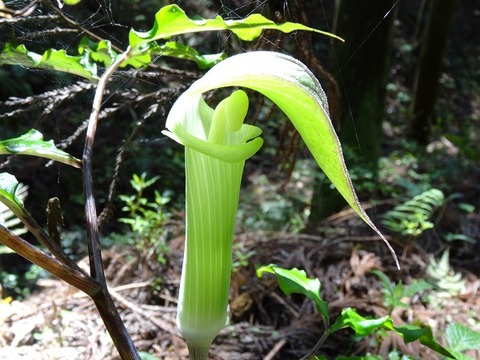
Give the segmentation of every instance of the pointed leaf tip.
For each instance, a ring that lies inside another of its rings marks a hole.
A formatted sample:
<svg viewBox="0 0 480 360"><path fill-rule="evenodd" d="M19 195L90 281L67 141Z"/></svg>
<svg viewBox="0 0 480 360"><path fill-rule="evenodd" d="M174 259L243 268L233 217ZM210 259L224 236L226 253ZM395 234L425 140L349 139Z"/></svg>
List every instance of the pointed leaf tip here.
<svg viewBox="0 0 480 360"><path fill-rule="evenodd" d="M379 230L363 209L358 199L343 158L341 145L330 119L326 95L317 79L304 64L288 55L272 52L257 51L240 54L230 57L216 65L201 78L194 83L177 101L172 108L167 120L167 128L171 129L175 127L189 102L203 93L217 88L238 86L252 89L261 93L271 100L286 114L297 130L320 167L353 209L378 235L385 242L395 261L397 268L400 268L397 256L388 241Z"/></svg>

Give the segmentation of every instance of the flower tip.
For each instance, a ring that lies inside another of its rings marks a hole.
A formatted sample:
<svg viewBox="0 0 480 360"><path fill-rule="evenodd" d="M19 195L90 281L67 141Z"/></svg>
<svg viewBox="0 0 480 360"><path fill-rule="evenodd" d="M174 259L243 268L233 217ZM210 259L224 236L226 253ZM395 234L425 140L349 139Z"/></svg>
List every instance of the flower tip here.
<svg viewBox="0 0 480 360"><path fill-rule="evenodd" d="M248 111L249 102L247 94L242 90L237 90L218 104L213 114L208 139L209 142L219 144L224 144L226 133L233 133L239 131L241 128Z"/></svg>
<svg viewBox="0 0 480 360"><path fill-rule="evenodd" d="M240 130L248 111L249 103L248 97L244 90L237 90L230 95L227 99L225 106L226 122L226 130L232 133Z"/></svg>

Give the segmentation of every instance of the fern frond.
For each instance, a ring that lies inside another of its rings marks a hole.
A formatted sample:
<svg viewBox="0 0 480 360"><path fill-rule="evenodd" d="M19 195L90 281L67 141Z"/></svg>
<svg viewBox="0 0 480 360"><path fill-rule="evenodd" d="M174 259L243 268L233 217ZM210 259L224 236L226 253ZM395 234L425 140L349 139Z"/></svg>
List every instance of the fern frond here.
<svg viewBox="0 0 480 360"><path fill-rule="evenodd" d="M396 206L391 210L384 214L382 224L392 231L393 231L405 236L418 236L426 230L435 226L429 220L436 210L443 205L444 199L444 195L442 191L432 188L422 193L403 203Z"/></svg>

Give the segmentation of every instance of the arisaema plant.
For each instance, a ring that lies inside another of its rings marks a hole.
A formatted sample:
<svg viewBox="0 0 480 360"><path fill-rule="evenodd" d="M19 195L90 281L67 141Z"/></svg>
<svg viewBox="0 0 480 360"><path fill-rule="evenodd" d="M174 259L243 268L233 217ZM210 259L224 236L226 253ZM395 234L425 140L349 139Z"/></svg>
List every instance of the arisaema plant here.
<svg viewBox="0 0 480 360"><path fill-rule="evenodd" d="M251 52L234 56L219 63L191 86L174 104L167 119L165 134L185 146L186 196L186 242L178 307L177 324L188 345L191 359L206 359L210 345L226 321L230 279L233 235L242 173L245 161L259 150L263 143L260 128L243 123L248 107L248 98L244 91L236 90L213 109L204 101L202 94L211 90L226 87L242 87L258 91L276 104L290 119L320 167L359 216L386 241L360 206L343 159L341 147L329 117L326 95L318 81L305 65L289 56L272 52Z"/></svg>
<svg viewBox="0 0 480 360"><path fill-rule="evenodd" d="M357 199L344 162L340 144L330 121L326 97L319 83L308 69L301 63L289 56L270 52L252 52L234 56L222 61L225 54L201 55L194 49L175 41L171 37L194 32L228 30L244 41L250 41L258 37L264 29L275 29L286 33L297 30L324 32L294 23L277 24L256 13L239 20L225 20L218 16L213 19L191 19L177 5L169 5L159 10L155 16L154 26L148 31L130 30L127 49L123 51L114 48L108 40L102 40L97 43L86 40L79 44L79 55L69 55L63 50L48 49L42 54L31 52L23 45L5 44L0 54L0 65L10 64L42 68L74 74L98 83L87 129L84 151L81 161L60 151L34 131L15 139L0 142L0 154L19 154L40 156L82 168L85 193L85 208L90 264L90 276L82 270L43 232L38 230L36 235L56 257L51 257L0 226L0 240L17 252L92 296L123 359L139 359L138 354L119 317L107 288L101 258L95 201L93 196L92 161L93 146L104 92L109 79L119 67L131 66L138 69L150 63L155 56L171 56L195 61L201 68L208 68L216 64L206 75L197 81L175 102L167 119L165 134L185 146L186 174L187 230L177 321L181 332L187 341L191 359L206 359L210 344L226 322L231 266L233 232L244 163L262 146L261 128L243 123L248 109L248 99L244 90L237 90L212 109L204 100L201 94L215 89L227 87L247 88L261 93L275 103L293 123L318 164L354 210L386 241L362 209ZM10 174L0 174L0 200L6 203L21 218L26 218L26 213L15 197L16 181ZM100 77L97 72L98 65L107 67ZM34 230L40 226L32 221L25 221Z"/></svg>

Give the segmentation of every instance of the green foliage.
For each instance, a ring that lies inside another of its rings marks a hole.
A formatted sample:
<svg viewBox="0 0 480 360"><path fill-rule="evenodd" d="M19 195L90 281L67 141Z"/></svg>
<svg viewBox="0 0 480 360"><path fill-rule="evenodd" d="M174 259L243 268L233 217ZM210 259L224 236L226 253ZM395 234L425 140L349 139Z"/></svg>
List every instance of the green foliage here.
<svg viewBox="0 0 480 360"><path fill-rule="evenodd" d="M465 280L462 279L462 274L454 272L449 263L449 251L447 248L438 262L433 256L430 259L427 269L427 273L436 291L436 297L451 297L465 292Z"/></svg>
<svg viewBox="0 0 480 360"><path fill-rule="evenodd" d="M233 249L232 271L233 273L237 272L240 268L248 266L249 262L248 263L249 258L256 254L255 250L245 251L241 248L240 244L236 243L238 244L234 244Z"/></svg>
<svg viewBox="0 0 480 360"><path fill-rule="evenodd" d="M159 178L158 176L147 180L145 172L141 175L133 174L130 184L135 191L134 195L119 195L124 204L122 208L129 216L119 220L130 226L131 232L124 236L128 239L128 243L135 246L135 248L144 254L148 254L152 250L155 252L157 261L161 263L165 263L165 259L164 255L168 250L166 243L168 231L166 226L171 214L164 207L171 200L167 193L161 194L157 191L153 192L155 197L153 202L144 197L144 191L155 183Z"/></svg>
<svg viewBox="0 0 480 360"><path fill-rule="evenodd" d="M403 299L412 297L412 296L425 290L431 289L432 285L427 282L423 280L413 280L413 282L407 286L403 285L401 281L396 284L392 283L386 275L382 272L378 270L373 270L372 273L379 277L380 281L382 285L382 291L384 295L384 304L387 309L391 312L395 308L401 307L404 308L408 308L410 305L402 301Z"/></svg>
<svg viewBox="0 0 480 360"><path fill-rule="evenodd" d="M3 140L0 141L0 155L9 154L27 155L41 157L53 160L79 168L80 168L81 164L80 160L57 148L52 140L48 141L43 140L43 136L38 130L33 129L28 132L16 138Z"/></svg>
<svg viewBox="0 0 480 360"><path fill-rule="evenodd" d="M130 66L137 68L148 65L152 61L151 55L168 56L181 59L193 61L198 65L200 69L206 69L211 67L226 57L224 53L202 55L195 49L187 45L174 41L169 41L162 44L149 44L148 51L144 49L130 57L119 66L123 67ZM106 40L102 40L98 42L93 41L86 37L79 42L78 50L80 55L89 57L93 61L109 67L117 58L118 54L112 47L111 41Z"/></svg>
<svg viewBox="0 0 480 360"><path fill-rule="evenodd" d="M17 235L21 235L27 232L27 229L23 226L18 226L22 224L20 219L16 217L14 213L2 202L0 200L0 223L5 227L13 232ZM20 201L23 202L28 194L28 186L20 183L14 187L14 197ZM8 249L1 245L0 246L0 254L5 253L3 249ZM0 174L0 181L4 178L5 174ZM0 192L4 191L0 185Z"/></svg>
<svg viewBox="0 0 480 360"><path fill-rule="evenodd" d="M23 272L19 269L4 269L0 268L0 281L3 294L3 297L13 297L19 300L23 299L30 295L33 288L40 277L45 277L45 272L38 266L34 264L28 266L27 272Z"/></svg>
<svg viewBox="0 0 480 360"><path fill-rule="evenodd" d="M324 341L326 337L341 329L348 328L352 329L357 336L363 337L378 331L391 331L401 336L405 343L417 341L438 353L449 358L455 358L450 352L439 344L434 338L430 327L420 324L413 325L409 324L399 326L395 326L390 316L386 316L379 318L364 317L352 308L344 308L339 316L330 327L327 322L326 335L320 341L319 345ZM328 304L319 296L320 284L318 279L311 279L307 278L305 272L295 269L284 269L274 265L268 265L257 270L257 276L261 276L265 271L275 275L282 291L287 295L294 293L298 293L303 294L315 302L318 311L323 317L325 312L328 317ZM343 359L355 359L359 357L347 357Z"/></svg>
<svg viewBox="0 0 480 360"><path fill-rule="evenodd" d="M281 290L287 295L289 295L293 293L302 294L314 302L318 312L324 318L327 326L329 322L328 305L320 296L320 291L321 285L319 279L311 279L307 277L305 271L296 269L296 268L288 270L272 264L264 266L257 269L257 276L260 277L265 273L271 273L275 275Z"/></svg>
<svg viewBox="0 0 480 360"><path fill-rule="evenodd" d="M155 16L155 21L151 30L143 32L139 31L131 30L129 36L129 42L131 47L138 47L149 42L161 39L168 39L176 35L195 32L208 31L230 30L240 39L246 41L251 41L259 37L262 31L268 29L272 29L288 33L297 30L311 31L339 39L340 38L332 34L308 27L300 24L287 22L282 24L277 24L259 14L253 14L244 19L238 20L225 20L218 16L213 19L209 19L197 18L193 19L189 18L181 8L176 5L170 5L164 7L157 12Z"/></svg>
<svg viewBox="0 0 480 360"><path fill-rule="evenodd" d="M405 236L412 236L416 237L420 235L427 229L433 228L434 224L429 221L435 210L442 206L444 199L443 192L437 189L430 189L395 207L391 210L384 214L382 223L391 230Z"/></svg>
<svg viewBox="0 0 480 360"><path fill-rule="evenodd" d="M265 18L259 14L252 14L248 18L240 20L224 20L219 16L213 19L190 19L181 8L176 5L169 5L160 9L155 16L155 21L150 31L138 31L131 29L129 36L129 48L122 55L113 50L110 40L102 40L97 43L87 38L82 39L78 48L78 55L70 55L64 50L48 49L42 55L28 50L25 45L15 45L7 43L0 54L0 65L15 65L59 71L83 77L94 82L98 81L97 63L109 66L118 60L121 67L129 66L139 68L149 64L155 55L168 56L195 61L201 69L209 68L225 58L224 54L203 55L191 47L172 40L159 45L156 40L168 40L177 35L207 31L230 30L242 40L251 41L259 37L264 29L275 29L287 33L297 30L312 31L339 39L337 36L299 24L293 23L276 24L272 21ZM76 0L71 0L72 4L76 3ZM129 56L120 57L125 54Z"/></svg>
<svg viewBox="0 0 480 360"><path fill-rule="evenodd" d="M49 70L54 70L75 75L80 76L92 81L98 80L97 69L96 65L92 62L87 53L82 56L72 56L67 54L65 50L48 49L42 55L28 50L25 45L20 45L16 46L7 42L0 54L0 66L7 65L19 65L34 68L43 68Z"/></svg>
<svg viewBox="0 0 480 360"><path fill-rule="evenodd" d="M17 180L13 175L6 173L0 173L0 201L6 206L16 215L23 212L23 200L18 196L20 192L16 189L19 189L20 185Z"/></svg>
<svg viewBox="0 0 480 360"><path fill-rule="evenodd" d="M474 359L464 354L465 351L472 350L480 350L480 332L475 331L461 324L457 323L451 323L446 326L444 337L447 344L447 347L452 354L459 360L472 360Z"/></svg>
<svg viewBox="0 0 480 360"><path fill-rule="evenodd" d="M401 198L401 199L413 197L432 188L434 174L434 169L425 170L420 166L433 162L420 156L421 152L415 148L414 149L410 143L406 142L401 145L406 149L401 151L394 151L387 157L381 157L379 161L379 180L378 189L381 193L390 197Z"/></svg>

